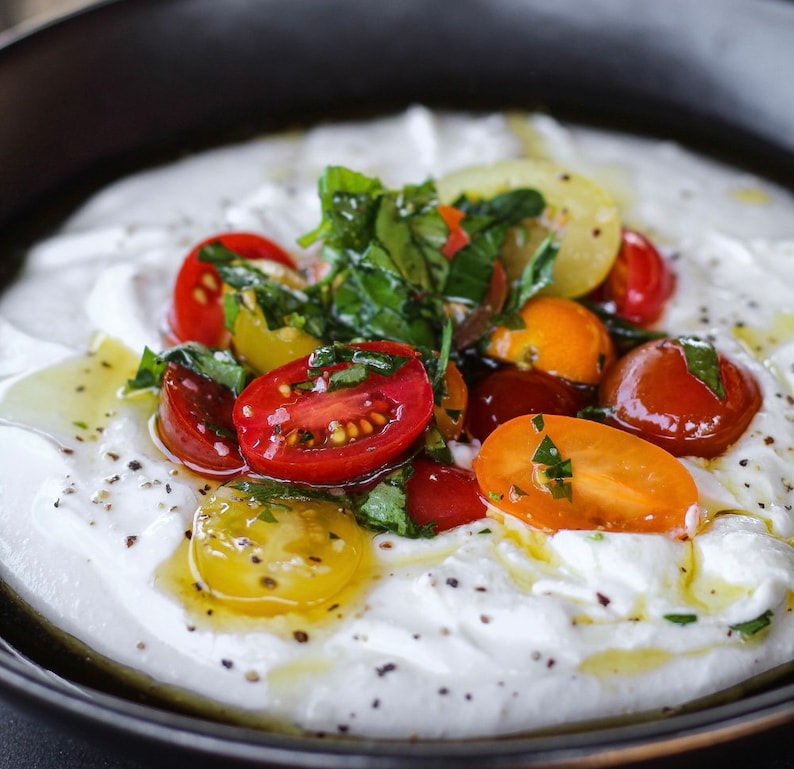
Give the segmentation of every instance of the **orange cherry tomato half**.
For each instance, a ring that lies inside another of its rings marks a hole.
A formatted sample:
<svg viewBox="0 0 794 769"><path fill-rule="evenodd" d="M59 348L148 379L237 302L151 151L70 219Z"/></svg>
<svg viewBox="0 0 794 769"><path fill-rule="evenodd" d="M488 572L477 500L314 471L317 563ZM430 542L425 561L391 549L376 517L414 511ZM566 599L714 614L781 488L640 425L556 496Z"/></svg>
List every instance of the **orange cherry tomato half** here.
<svg viewBox="0 0 794 769"><path fill-rule="evenodd" d="M675 284L675 277L668 263L648 238L633 230L623 229L621 246L615 262L603 285L602 297L605 301L614 305L615 313L629 322L639 325L648 325L659 318L666 302L673 292Z"/></svg>
<svg viewBox="0 0 794 769"><path fill-rule="evenodd" d="M485 517L487 509L479 493L479 488L474 474L456 466L444 465L427 459L417 459L412 463L413 473L407 484L407 507L409 515L419 525L433 524L436 532L444 531Z"/></svg>
<svg viewBox="0 0 794 769"><path fill-rule="evenodd" d="M160 398L156 424L159 437L167 451L188 467L201 474L212 477L226 477L243 471L246 466L239 452L232 415L235 396L231 390L178 364L169 363L164 373L160 391Z"/></svg>
<svg viewBox="0 0 794 769"><path fill-rule="evenodd" d="M515 329L499 326L493 331L485 353L498 360L527 368L536 368L572 382L594 385L600 381L603 371L616 358L614 345L604 324L593 312L574 300L560 297L537 296L528 300L519 313L524 323L524 328Z"/></svg>
<svg viewBox="0 0 794 769"><path fill-rule="evenodd" d="M488 502L502 512L521 519L533 526L550 532L565 529L657 533L685 536L691 527L693 514L698 510L698 490L690 474L680 462L664 450L635 436L604 424L567 416L549 415L529 415L516 418L498 427L483 444L474 466L481 492ZM556 463L548 461L550 452L556 457Z"/></svg>
<svg viewBox="0 0 794 769"><path fill-rule="evenodd" d="M196 341L211 347L219 347L228 345L228 335L225 330L222 297L223 286L219 274L213 265L199 260L199 252L206 246L218 242L241 257L247 259L269 259L294 269L296 265L290 255L274 242L257 234L245 232L229 232L212 236L195 245L185 258L175 281L172 304L168 312L169 337L175 342Z"/></svg>
<svg viewBox="0 0 794 769"><path fill-rule="evenodd" d="M386 375L371 372L363 382L338 389L329 389L326 375L309 375L310 355L273 370L253 380L238 397L233 415L242 453L254 471L270 477L305 483L334 484L352 481L380 469L400 455L422 434L433 413L433 391L423 365L411 348L387 341L380 351L378 343L356 345L365 349L405 355L410 358L396 372ZM352 364L343 363L327 368L327 372L344 370Z"/></svg>
<svg viewBox="0 0 794 769"><path fill-rule="evenodd" d="M762 403L762 395L755 377L747 370L723 355L718 356L719 368L725 392L722 400L700 379L688 370L683 346L672 338L645 343L626 354L607 372L599 390L599 404L608 409L607 422L652 442L679 456L715 457L722 453L743 434Z"/></svg>

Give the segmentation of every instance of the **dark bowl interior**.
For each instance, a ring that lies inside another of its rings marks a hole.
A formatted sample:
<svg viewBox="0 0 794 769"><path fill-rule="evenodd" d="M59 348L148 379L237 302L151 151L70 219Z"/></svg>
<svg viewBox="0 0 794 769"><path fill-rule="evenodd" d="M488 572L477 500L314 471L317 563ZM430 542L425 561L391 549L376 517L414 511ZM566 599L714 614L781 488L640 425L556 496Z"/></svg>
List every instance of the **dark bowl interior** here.
<svg viewBox="0 0 794 769"><path fill-rule="evenodd" d="M98 184L164 157L267 129L395 109L414 103L466 109L547 109L556 115L680 140L791 185L794 178L794 106L786 73L794 73L794 4L771 0L670 0L656 4L611 0L562 3L555 0L398 0L223 0L109 0L0 44L0 225L4 246L0 269L0 288L14 277L27 239L48 226ZM0 695L65 727L146 755L149 765L231 766L412 767L497 767L610 765L686 752L785 727L794 716L794 686L784 677L738 700L663 719L561 735L449 744L326 742L259 733L160 709L103 683L90 664L70 657L0 590L0 634L23 655L0 652Z"/></svg>

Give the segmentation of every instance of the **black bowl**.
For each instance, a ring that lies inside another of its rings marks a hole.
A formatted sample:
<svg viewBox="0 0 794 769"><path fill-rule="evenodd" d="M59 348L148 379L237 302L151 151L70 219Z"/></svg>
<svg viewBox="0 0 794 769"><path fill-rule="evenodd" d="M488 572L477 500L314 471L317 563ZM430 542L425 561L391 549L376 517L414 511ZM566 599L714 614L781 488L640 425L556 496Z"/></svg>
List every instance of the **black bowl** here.
<svg viewBox="0 0 794 769"><path fill-rule="evenodd" d="M172 154L264 130L337 117L390 111L415 102L466 109L541 108L560 116L677 139L790 184L794 176L794 102L789 93L794 67L794 4L771 0L667 0L655 3L607 0L562 3L554 0L388 0L158 0L108 0L25 34L0 38L0 227L4 245L0 286L12 279L26 238L46 227L97 184ZM122 691L70 655L0 590L0 694L15 705L66 729L112 746L119 754L143 756L147 766L367 767L371 769L617 765L678 755L698 762L728 755L774 746L794 718L794 685L785 677L767 682L736 700L669 717L553 735L457 743L387 743L310 739L258 732L175 712Z"/></svg>

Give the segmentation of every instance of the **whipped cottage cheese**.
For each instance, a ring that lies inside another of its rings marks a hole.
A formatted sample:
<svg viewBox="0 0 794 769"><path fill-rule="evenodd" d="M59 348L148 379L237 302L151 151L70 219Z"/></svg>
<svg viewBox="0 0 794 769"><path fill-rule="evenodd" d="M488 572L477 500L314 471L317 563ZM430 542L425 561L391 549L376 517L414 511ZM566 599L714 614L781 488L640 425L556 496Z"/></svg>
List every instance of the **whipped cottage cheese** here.
<svg viewBox="0 0 794 769"><path fill-rule="evenodd" d="M248 722L277 728L382 738L462 738L546 729L591 719L672 708L718 691L794 659L794 549L794 294L794 199L786 192L743 172L700 158L673 144L561 125L548 117L436 114L419 107L374 122L328 126L221 148L119 181L89 200L58 233L34 247L19 279L0 299L0 577L53 624L123 667L140 671L166 689L185 690ZM687 542L660 535L564 531L548 536L511 519L485 519L423 541L378 534L359 576L329 611L265 618L240 617L213 607L194 589L187 565L187 539L194 512L214 485L166 459L151 440L148 420L157 403L150 394L120 400L116 393L134 372L144 344L159 349L161 322L176 271L189 247L213 233L230 229L259 231L297 253L294 241L320 220L315 181L326 164L341 164L379 177L392 188L464 167L528 153L543 154L596 180L618 200L624 223L647 232L674 262L678 289L659 325L678 334L709 336L717 347L753 371L762 387L764 404L742 439L716 460L682 459L696 480L710 524ZM752 636L735 628L765 616L769 627ZM682 625L668 617L695 614L698 621Z"/></svg>

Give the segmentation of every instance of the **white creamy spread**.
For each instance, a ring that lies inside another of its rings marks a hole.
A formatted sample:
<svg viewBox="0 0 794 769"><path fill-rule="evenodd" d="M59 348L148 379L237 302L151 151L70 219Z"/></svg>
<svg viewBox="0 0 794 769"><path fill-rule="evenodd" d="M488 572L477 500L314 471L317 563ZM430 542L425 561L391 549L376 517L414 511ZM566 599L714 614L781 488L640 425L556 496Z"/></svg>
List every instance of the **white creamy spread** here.
<svg viewBox="0 0 794 769"><path fill-rule="evenodd" d="M793 659L794 519L794 201L788 193L743 172L698 157L673 144L561 125L550 118L437 114L418 107L374 122L335 125L228 146L123 179L89 200L58 233L32 249L22 274L0 300L0 576L52 623L107 657L161 682L250 713L253 720L316 732L395 738L461 738L544 729L583 720L676 706L720 690ZM114 394L134 370L143 345L160 348L159 328L176 271L189 247L211 234L230 229L259 231L288 248L320 220L315 180L326 165L340 164L380 177L391 187L525 152L528 141L549 157L600 182L619 201L624 222L647 232L674 262L678 289L659 325L678 334L699 334L752 370L762 386L765 404L739 442L716 460L686 460L713 521L689 542L658 535L564 531L547 536L516 522L485 519L426 541L376 535L373 560L358 586L326 617L235 618L208 614L194 596L183 560L192 516L211 485L165 459L151 441L146 421L156 402L148 397L119 401ZM770 627L752 637L730 628L767 615ZM107 341L92 358L81 357L96 330L122 343ZM681 625L664 617L691 614L699 621Z"/></svg>

